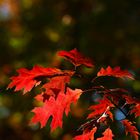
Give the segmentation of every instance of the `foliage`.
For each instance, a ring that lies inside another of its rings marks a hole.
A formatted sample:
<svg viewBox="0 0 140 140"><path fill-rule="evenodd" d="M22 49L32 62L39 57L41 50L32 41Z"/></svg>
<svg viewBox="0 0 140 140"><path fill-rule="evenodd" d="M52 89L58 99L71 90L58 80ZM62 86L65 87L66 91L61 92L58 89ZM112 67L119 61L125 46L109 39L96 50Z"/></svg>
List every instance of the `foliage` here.
<svg viewBox="0 0 140 140"><path fill-rule="evenodd" d="M102 124L106 127L105 131L103 132L103 136L96 140L107 140L105 139L113 140L114 135L111 129L111 124L114 120L113 114L113 110L118 109L125 115L127 119L122 120L122 125L123 124L126 130L126 134L129 132L133 139L138 140L139 133L135 126L134 122L130 119L128 120L130 115L133 114L137 117L140 116L139 109L138 109L140 105L140 101L132 97L131 96L128 91L122 88L108 88L103 85L94 86L94 82L100 77L106 77L111 76L116 78L120 78L128 80L134 80L133 75L127 70L121 70L120 67L116 67L112 68L109 66L105 69L103 68L98 72L96 77L92 79L93 86L90 88L85 90L79 89L71 89L69 85L72 78L78 75L80 77L81 75L77 73L77 69L80 65L84 65L87 67L92 67L94 66L92 61L81 54L76 48L68 52L66 51L59 51L58 54L60 56L71 62L74 66L74 70L64 70L53 68L46 68L39 66L34 66L33 69L29 70L22 68L17 71L18 75L11 78L12 82L9 84L8 88L16 87L14 91L22 90L23 88L23 93L29 92L32 88L36 86L41 85L40 94L35 97L35 100L42 102L42 106L36 107L31 111L34 113L34 116L30 122L35 123L40 122L42 128L44 127L48 121L49 118L52 117L51 127L51 131L55 130L58 126L62 128L63 124L63 115L66 114L67 116L70 111L71 105L73 103L77 103L77 102L82 94L86 94L91 91L96 91L102 97L99 102L99 103L95 105L91 105L89 108L91 111L87 118L87 119L91 119L84 124L80 126L78 130L82 130L83 134L74 137L75 140L93 140L97 130L98 130ZM123 110L126 105L130 105L130 111L126 114ZM119 105L120 101L124 101L124 105L120 107ZM44 78L48 80L43 83Z"/></svg>

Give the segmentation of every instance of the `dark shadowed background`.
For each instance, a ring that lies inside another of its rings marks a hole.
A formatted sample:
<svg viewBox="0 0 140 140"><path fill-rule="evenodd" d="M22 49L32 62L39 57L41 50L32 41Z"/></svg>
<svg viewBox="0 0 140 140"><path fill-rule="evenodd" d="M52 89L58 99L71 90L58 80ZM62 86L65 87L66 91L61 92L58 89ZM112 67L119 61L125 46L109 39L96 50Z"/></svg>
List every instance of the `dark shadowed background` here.
<svg viewBox="0 0 140 140"><path fill-rule="evenodd" d="M83 115L88 106L90 101L88 96L85 97L86 101L82 98L78 105L73 107L71 115L67 118L64 117L64 129L59 129L50 135L50 129L48 124L44 129L39 129L39 125L32 126L28 125L29 121L33 114L29 111L38 104L32 99L36 94L36 89L26 95L22 96L21 92L14 93L14 90L6 90L8 83L10 82L9 77L16 73L16 69L23 67L30 68L36 64L42 65L46 67L60 67L65 69L69 67L69 63L63 61L55 54L59 50L69 50L76 48L81 52L94 60L95 66L93 70L86 69L82 67L81 70L90 80L95 75L97 70L101 67L110 65L111 66L121 66L122 68L130 70L135 76L136 80L132 82L126 82L126 87L132 91L133 95L138 98L140 97L140 21L140 0L64 0L0 0L0 140L71 140L73 136L77 133L78 126L84 122L85 115ZM115 122L116 128L115 130L117 135L116 140L132 140L128 137L122 137L121 126L118 121ZM84 81L78 81L76 78L73 82L74 87L87 86ZM140 127L140 118L136 118L137 126Z"/></svg>

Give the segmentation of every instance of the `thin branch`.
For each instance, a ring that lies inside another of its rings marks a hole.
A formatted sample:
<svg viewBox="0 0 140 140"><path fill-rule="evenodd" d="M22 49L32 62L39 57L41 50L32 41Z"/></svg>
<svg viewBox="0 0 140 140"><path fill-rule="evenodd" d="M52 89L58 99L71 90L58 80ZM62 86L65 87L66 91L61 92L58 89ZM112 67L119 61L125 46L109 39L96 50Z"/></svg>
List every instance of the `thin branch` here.
<svg viewBox="0 0 140 140"><path fill-rule="evenodd" d="M102 115L98 118L97 123L99 122L101 118L106 117L107 117L106 111L107 112L108 111L110 107L108 106Z"/></svg>

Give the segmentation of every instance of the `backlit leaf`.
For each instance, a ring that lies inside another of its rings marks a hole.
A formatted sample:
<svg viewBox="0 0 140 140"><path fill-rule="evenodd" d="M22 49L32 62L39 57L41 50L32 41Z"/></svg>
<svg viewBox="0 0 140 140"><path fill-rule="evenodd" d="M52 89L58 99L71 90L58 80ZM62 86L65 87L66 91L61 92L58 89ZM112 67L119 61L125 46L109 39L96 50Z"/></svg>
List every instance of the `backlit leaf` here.
<svg viewBox="0 0 140 140"><path fill-rule="evenodd" d="M65 95L63 92L61 92L59 93L56 99L52 96L47 100L45 101L43 106L41 107L34 107L36 108L31 111L35 114L31 122L34 123L40 122L41 126L41 128L45 126L49 118L52 116L51 129L52 131L58 127L62 128L62 124L63 120L62 119L64 112L65 112L67 116L70 110L70 106L72 103L76 103L82 93L82 90L78 89L73 90L69 88L67 88L67 91Z"/></svg>
<svg viewBox="0 0 140 140"><path fill-rule="evenodd" d="M17 87L15 89L15 91L18 91L24 89L24 93L29 92L34 86L39 85L40 81L36 79L39 77L44 76L48 77L52 76L63 73L61 71L61 70L54 68L46 68L39 66L34 66L33 69L29 70L24 68L22 68L18 70L17 71L19 75L17 76L15 76L11 77L12 82L8 85L8 89L9 88Z"/></svg>
<svg viewBox="0 0 140 140"><path fill-rule="evenodd" d="M59 56L63 57L71 62L73 65L78 66L82 65L82 64L88 67L93 67L93 61L92 63L91 59L87 58L84 56L79 52L78 52L76 48L72 50L68 52L69 51L59 51L58 54Z"/></svg>

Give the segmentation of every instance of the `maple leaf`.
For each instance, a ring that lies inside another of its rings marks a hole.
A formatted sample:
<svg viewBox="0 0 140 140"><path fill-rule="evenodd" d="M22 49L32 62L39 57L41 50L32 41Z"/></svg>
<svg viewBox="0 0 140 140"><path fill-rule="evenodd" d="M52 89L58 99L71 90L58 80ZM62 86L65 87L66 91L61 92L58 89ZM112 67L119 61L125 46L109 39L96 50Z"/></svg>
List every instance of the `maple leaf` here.
<svg viewBox="0 0 140 140"><path fill-rule="evenodd" d="M94 111L92 112L88 115L88 118L92 118L98 116L98 115L102 115L106 110L108 106L110 107L114 107L114 105L106 98L102 99L99 101L99 104L90 106L89 109Z"/></svg>
<svg viewBox="0 0 140 140"><path fill-rule="evenodd" d="M15 76L11 77L12 82L8 85L8 89L9 88L17 87L15 89L15 91L18 91L24 89L24 93L28 92L35 86L39 85L41 82L37 79L40 77L50 77L58 75L64 75L66 74L59 69L53 68L46 68L39 66L34 66L33 69L29 70L24 68L22 68L16 71L20 74L17 76Z"/></svg>
<svg viewBox="0 0 140 140"><path fill-rule="evenodd" d="M94 133L96 132L97 128L98 127L94 127L91 131L87 132L85 132L81 135L79 135L75 137L74 136L74 140L94 140Z"/></svg>
<svg viewBox="0 0 140 140"><path fill-rule="evenodd" d="M56 99L52 96L47 100L45 101L43 106L41 107L37 107L31 111L35 113L35 114L31 121L33 123L35 123L40 122L41 126L41 128L45 126L49 118L52 116L51 128L51 132L52 131L58 127L62 128L62 119L64 112L65 112L67 116L70 110L70 106L72 103L76 103L82 93L82 90L78 89L73 90L69 88L67 88L67 91L65 95L63 92L61 92L59 93L57 99Z"/></svg>
<svg viewBox="0 0 140 140"><path fill-rule="evenodd" d="M54 95L55 97L55 90L56 92L59 91L65 92L65 88L66 84L70 82L71 75L67 75L65 76L58 76L51 78L49 82L44 85L43 84L43 89L45 89L45 93L48 95Z"/></svg>
<svg viewBox="0 0 140 140"><path fill-rule="evenodd" d="M32 118L31 122L34 123L40 122L41 126L41 128L45 126L49 118L52 116L51 128L52 132L55 128L59 127L62 128L62 120L64 109L64 100L65 94L61 93L62 94L59 94L57 99L56 101L54 97L50 97L48 101L47 100L45 101L43 106L41 107L36 107L31 111L35 113L34 117Z"/></svg>
<svg viewBox="0 0 140 140"><path fill-rule="evenodd" d="M58 54L59 56L63 57L71 62L73 65L78 66L82 65L82 64L88 67L93 67L93 62L88 58L87 58L84 56L79 52L78 52L76 48L72 50L68 52L69 51L59 51Z"/></svg>
<svg viewBox="0 0 140 140"><path fill-rule="evenodd" d="M134 80L134 78L132 74L126 70L121 70L120 67L117 67L111 68L109 65L106 69L102 68L101 69L97 74L97 76L111 76L123 78L128 78Z"/></svg>
<svg viewBox="0 0 140 140"><path fill-rule="evenodd" d="M39 101L43 101L44 102L47 98L48 100L50 96L55 96L53 97L57 98L58 94L61 92L65 93L66 88L66 84L70 82L71 76L72 75L66 75L64 76L58 76L50 78L49 82L47 82L47 83L42 86L44 87L42 87L45 91L35 97L35 99Z"/></svg>
<svg viewBox="0 0 140 140"><path fill-rule="evenodd" d="M100 138L96 139L99 140L113 140L113 138L111 138L115 135L112 134L112 130L109 128L107 128L103 134L104 136Z"/></svg>
<svg viewBox="0 0 140 140"><path fill-rule="evenodd" d="M125 119L125 120L122 121L122 122L125 127L126 136L129 132L130 133L132 137L136 140L138 140L138 137L139 133L136 127L131 124L133 123L129 121Z"/></svg>
<svg viewBox="0 0 140 140"><path fill-rule="evenodd" d="M65 101L66 102L65 105L65 112L67 116L70 110L70 106L73 102L75 104L79 98L82 93L82 90L81 89L77 89L73 90L69 88L67 88L66 96Z"/></svg>

